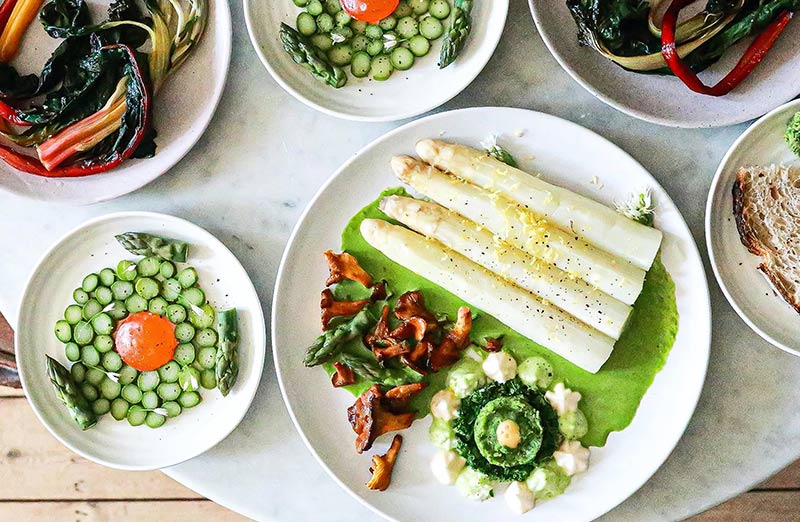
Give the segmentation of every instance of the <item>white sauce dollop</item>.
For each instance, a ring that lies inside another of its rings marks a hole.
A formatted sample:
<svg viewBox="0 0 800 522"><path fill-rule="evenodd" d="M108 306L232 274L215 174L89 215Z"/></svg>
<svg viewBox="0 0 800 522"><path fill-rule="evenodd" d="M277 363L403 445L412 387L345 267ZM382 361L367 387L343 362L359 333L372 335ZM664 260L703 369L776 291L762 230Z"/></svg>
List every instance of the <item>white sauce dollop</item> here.
<svg viewBox="0 0 800 522"><path fill-rule="evenodd" d="M490 353L483 362L482 368L487 377L499 383L504 383L514 378L517 372L517 364L514 358L507 353L501 352Z"/></svg>
<svg viewBox="0 0 800 522"><path fill-rule="evenodd" d="M565 473L570 476L588 470L590 452L589 449L583 447L579 441L565 441L558 450L552 454L557 464L564 469Z"/></svg>
<svg viewBox="0 0 800 522"><path fill-rule="evenodd" d="M454 451L440 451L435 455L431 461L430 466L431 471L437 481L445 485L450 485L454 484L459 474L466 464L466 460L459 455Z"/></svg>
<svg viewBox="0 0 800 522"><path fill-rule="evenodd" d="M535 504L535 502L533 494L525 483L521 482L512 482L506 490L504 495L506 503L513 512L517 514L523 514L533 509Z"/></svg>
<svg viewBox="0 0 800 522"><path fill-rule="evenodd" d="M557 383L552 391L546 392L545 397L559 416L563 415L565 413L577 410L581 395L579 392L575 392L565 387L563 383Z"/></svg>
<svg viewBox="0 0 800 522"><path fill-rule="evenodd" d="M457 416L457 411L460 405L460 400L450 389L445 389L438 392L432 397L430 405L431 414L435 417L442 420L447 421L453 420Z"/></svg>

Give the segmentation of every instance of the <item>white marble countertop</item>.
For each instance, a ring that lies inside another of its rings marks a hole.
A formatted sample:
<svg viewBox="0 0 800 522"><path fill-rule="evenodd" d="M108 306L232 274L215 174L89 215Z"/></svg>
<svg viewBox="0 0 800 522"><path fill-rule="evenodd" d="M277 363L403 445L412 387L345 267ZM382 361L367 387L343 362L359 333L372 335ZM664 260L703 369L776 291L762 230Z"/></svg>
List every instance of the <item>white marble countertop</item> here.
<svg viewBox="0 0 800 522"><path fill-rule="evenodd" d="M66 231L92 216L120 210L153 210L185 217L214 233L239 257L258 288L267 316L281 253L296 219L319 186L349 155L398 124L367 124L342 121L314 112L283 92L257 60L246 34L240 3L232 5L234 20L234 55L227 89L214 121L195 149L172 171L142 190L113 202L82 208L54 207L1 193L0 308L14 325L18 301L30 271L47 247ZM711 276L710 282L714 320L714 337L708 377L699 406L683 440L656 476L631 498L602 519L612 521L679 520L747 489L800 456L800 386L800 360L767 345L748 329L728 305ZM503 105L529 108L561 116L594 130L624 148L652 172L674 199L704 252L703 213L706 196L716 165L745 125L718 130L677 130L640 122L605 106L578 86L559 68L536 33L525 1L513 0L505 33L497 52L480 78L441 110L483 105ZM258 395L248 415L232 435L207 454L166 471L169 475L209 498L260 521L322 520L329 522L378 519L340 489L313 460L294 430L283 405L269 357Z"/></svg>

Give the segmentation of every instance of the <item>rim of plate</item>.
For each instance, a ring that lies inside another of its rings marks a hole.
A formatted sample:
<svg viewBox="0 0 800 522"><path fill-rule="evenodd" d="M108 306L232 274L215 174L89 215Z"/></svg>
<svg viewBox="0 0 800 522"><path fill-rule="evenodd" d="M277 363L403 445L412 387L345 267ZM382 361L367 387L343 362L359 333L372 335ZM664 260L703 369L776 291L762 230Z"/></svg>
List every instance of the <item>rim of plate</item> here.
<svg viewBox="0 0 800 522"><path fill-rule="evenodd" d="M250 42L264 67L268 70L271 76L284 90L309 107L325 114L347 120L373 123L399 121L417 116L426 113L443 105L459 94L471 84L483 70L495 52L504 31L508 15L508 0L496 0L505 2L506 7L503 11L502 30L487 40L492 50L469 77L463 85L447 96L424 106L424 108L407 111L402 111L384 116L369 117L338 111L317 103L289 85L277 72L260 46L256 36L254 26L255 22L251 16L251 4L253 0L243 0L243 6L245 22Z"/></svg>
<svg viewBox="0 0 800 522"><path fill-rule="evenodd" d="M705 229L706 243L710 262L715 278L728 302L740 318L746 323L748 327L769 343L778 348L793 355L800 357L800 350L790 347L774 338L756 325L737 303L730 292L718 268L719 264L711 237L712 229L712 209L716 201L717 189L732 157L743 143L747 141L752 134L756 132L778 114L789 108L794 108L800 111L800 99L795 99L776 108L764 115L755 122L738 137L730 147L722 159L713 178L706 203L705 214Z"/></svg>
<svg viewBox="0 0 800 522"><path fill-rule="evenodd" d="M214 0L214 9L220 9L220 20L213 20L216 29L221 33L215 36L220 39L223 49L224 60L222 69L221 80L216 84L207 104L209 109L201 120L200 124L192 129L194 136L182 151L175 157L174 161L159 168L151 168L151 174L141 181L128 186L123 190L119 190L75 202L58 200L53 201L39 195L20 191L1 185L0 190L7 192L31 201L42 201L51 204L67 206L86 206L104 202L118 198L138 190L151 183L177 165L195 146L200 139L204 135L215 115L226 86L232 57L232 43L233 37L232 18L229 3L225 0ZM151 162L156 156L152 158L144 158L139 161Z"/></svg>
<svg viewBox="0 0 800 522"><path fill-rule="evenodd" d="M102 222L123 218L133 218L144 217L176 222L193 229L205 238L206 244L214 249L222 249L230 254L237 265L244 273L249 284L247 290L253 294L255 300L259 305L254 313L256 322L254 326L265 332L265 318L258 294L249 276L239 260L220 240L202 227L182 218L163 213L144 211L121 211L98 216L84 222L68 231L45 252L37 263L26 283L18 308L20 316L30 291L30 283L48 257L63 244L85 228L90 227ZM83 451L71 444L56 431L40 411L36 403L29 399L26 382L26 370L21 364L18 369L21 384L29 403L38 419L59 442L75 453L91 461L111 468L132 471L145 471L170 467L187 461L205 453L228 437L241 422L249 410L259 386L254 386L252 392L246 397L247 407L242 408L242 412L223 436L213 441L197 454L183 458L168 460L162 465L155 468L147 466L125 465L110 462ZM253 365L255 374L252 378L260 382L266 357L265 350L258 350L255 342ZM24 360L19 357L19 336L15 336L15 357L19 360ZM265 345L267 339L264 334Z"/></svg>
<svg viewBox="0 0 800 522"><path fill-rule="evenodd" d="M536 0L528 0L529 7L539 35L543 40L550 53L564 70L580 85L595 97L617 110L623 113L641 120L669 127L690 129L695 128L716 128L730 126L753 120L758 116L745 115L718 122L705 125L698 123L684 123L675 119L660 117L639 109L624 104L604 94L598 90L588 81L583 78L566 60L556 49L547 31L543 31ZM792 99L790 96L784 103Z"/></svg>
<svg viewBox="0 0 800 522"><path fill-rule="evenodd" d="M555 119L594 135L603 140L610 146L620 151L641 167L654 184L662 191L670 205L677 208L672 199L650 172L623 149L594 131L562 118L538 111L513 107L491 106L489 107L472 107L437 113L407 123L380 136L365 146L343 163L321 187L307 205L296 224L283 252L278 271L272 302L275 303L283 288L283 275L289 260L288 255L309 213L335 179L342 175L359 156L379 142L390 139L394 136L424 122L446 118L453 113L476 112L487 110L510 110L536 114ZM691 402L692 406L681 423L681 436L677 438L652 472L627 495L622 495L604 512L596 516L602 516L621 504L642 487L663 465L683 437L698 404L707 375L711 343L711 304L707 278L698 247L682 215L679 211L680 226L688 238L691 246L691 253L700 265L704 280L704 306L709 310L708 321L704 329L707 334L702 344L706 352L702 367L703 380ZM398 519L390 516L374 506L344 483L327 464L308 439L296 416L284 383L277 351L273 348L273 360L280 390L285 406L294 426L306 447L315 459L332 479L353 498L373 512L392 522L403 522ZM271 313L271 337L272 347L276 345L276 329L278 310L273 306Z"/></svg>

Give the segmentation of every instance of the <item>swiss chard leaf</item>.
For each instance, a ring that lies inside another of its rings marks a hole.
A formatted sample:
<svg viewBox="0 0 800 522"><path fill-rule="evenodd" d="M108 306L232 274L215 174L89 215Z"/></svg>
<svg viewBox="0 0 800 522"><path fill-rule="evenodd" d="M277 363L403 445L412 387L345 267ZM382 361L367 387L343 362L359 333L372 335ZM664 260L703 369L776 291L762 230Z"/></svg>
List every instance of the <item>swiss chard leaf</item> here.
<svg viewBox="0 0 800 522"><path fill-rule="evenodd" d="M64 38L81 34L92 25L92 22L88 7L83 0L50 0L42 9L39 14L40 21L46 32L53 38Z"/></svg>

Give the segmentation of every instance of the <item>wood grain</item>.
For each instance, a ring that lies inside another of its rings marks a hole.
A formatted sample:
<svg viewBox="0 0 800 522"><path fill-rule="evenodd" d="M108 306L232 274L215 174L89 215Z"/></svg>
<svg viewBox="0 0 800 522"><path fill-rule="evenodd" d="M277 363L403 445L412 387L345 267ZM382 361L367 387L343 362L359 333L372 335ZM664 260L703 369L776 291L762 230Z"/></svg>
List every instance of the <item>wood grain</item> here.
<svg viewBox="0 0 800 522"><path fill-rule="evenodd" d="M793 464L789 466L774 476L758 486L755 490L789 490L793 489L798 491L797 495L800 497L800 459ZM798 510L798 519L800 519L800 510Z"/></svg>
<svg viewBox="0 0 800 522"><path fill-rule="evenodd" d="M159 472L123 472L102 467L75 455L55 440L38 421L20 390L0 387L0 485L0 519L26 521L126 522L144 520L148 522L172 522L178 520L212 520L216 522L242 522L246 519L206 500ZM800 460L753 490L687 521L693 522L800 522Z"/></svg>
<svg viewBox="0 0 800 522"><path fill-rule="evenodd" d="M197 499L201 497L159 472L126 472L103 467L90 462L76 455L59 443L38 421L26 400L21 398L2 398L0 402L0 463L0 500L37 500L136 499L167 498L172 499ZM31 518L23 518L17 520L38 520ZM4 517L0 518L6 520L15 520Z"/></svg>
<svg viewBox="0 0 800 522"><path fill-rule="evenodd" d="M193 501L149 501L119 502L10 502L0 503L0 510L4 520L19 521L108 522L143 521L154 522L197 521L230 522L243 522L248 520L207 500L195 500Z"/></svg>
<svg viewBox="0 0 800 522"><path fill-rule="evenodd" d="M695 517L688 519L688 522L797 522L800 518L800 494L796 491L753 491L741 495L721 505Z"/></svg>

